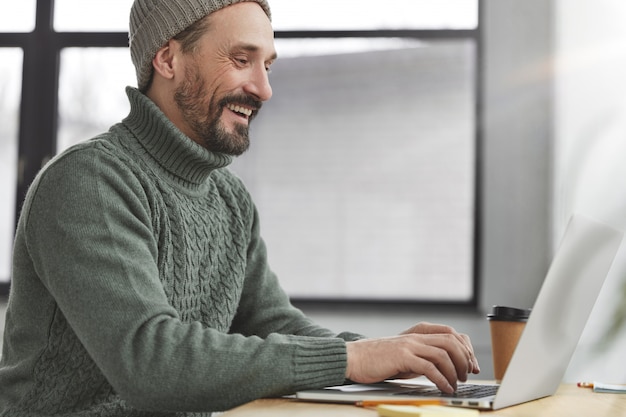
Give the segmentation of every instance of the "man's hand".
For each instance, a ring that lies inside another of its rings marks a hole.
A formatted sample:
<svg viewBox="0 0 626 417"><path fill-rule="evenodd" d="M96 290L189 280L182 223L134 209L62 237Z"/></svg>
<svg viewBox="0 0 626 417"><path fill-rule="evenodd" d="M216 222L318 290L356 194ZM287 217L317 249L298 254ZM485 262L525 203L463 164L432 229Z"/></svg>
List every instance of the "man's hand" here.
<svg viewBox="0 0 626 417"><path fill-rule="evenodd" d="M358 383L372 383L391 378L409 378L423 375L433 382L442 392L451 393L456 390L457 381L466 381L468 373L476 373L480 371L469 337L458 333L449 326L424 323L420 323L397 336L384 338L366 339L347 343L347 362L346 378Z"/></svg>
<svg viewBox="0 0 626 417"><path fill-rule="evenodd" d="M476 357L473 348L469 335L457 333L452 327L445 325L422 322L401 333L402 334L409 334L413 333L418 334L454 334L460 342L466 346L471 358L471 366L470 373L477 374L481 371Z"/></svg>

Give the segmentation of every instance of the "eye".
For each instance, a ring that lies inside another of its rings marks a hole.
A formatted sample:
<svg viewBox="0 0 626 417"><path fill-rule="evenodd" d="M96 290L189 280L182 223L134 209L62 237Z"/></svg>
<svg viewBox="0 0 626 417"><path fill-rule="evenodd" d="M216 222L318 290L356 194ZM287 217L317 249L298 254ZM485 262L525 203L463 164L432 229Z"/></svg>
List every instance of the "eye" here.
<svg viewBox="0 0 626 417"><path fill-rule="evenodd" d="M234 60L237 64L241 66L245 66L248 65L249 61L247 57L235 57Z"/></svg>

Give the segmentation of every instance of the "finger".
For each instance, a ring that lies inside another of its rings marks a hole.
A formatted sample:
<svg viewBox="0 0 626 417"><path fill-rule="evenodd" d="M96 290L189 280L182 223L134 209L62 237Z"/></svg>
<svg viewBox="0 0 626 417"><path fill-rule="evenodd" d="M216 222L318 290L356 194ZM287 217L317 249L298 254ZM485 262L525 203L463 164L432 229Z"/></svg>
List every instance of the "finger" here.
<svg viewBox="0 0 626 417"><path fill-rule="evenodd" d="M458 365L452 357L456 357L456 362L465 362L464 358L459 359L460 353L458 348L454 349L449 346L449 341L443 341L441 336L430 337L427 344L420 347L419 351L415 351L416 364L424 369L422 373L433 382L444 392L450 392L456 390L457 382L459 379L459 369L464 365ZM453 350L457 351L451 355L449 350ZM419 373L420 368L412 370ZM446 383L441 379L443 377Z"/></svg>
<svg viewBox="0 0 626 417"><path fill-rule="evenodd" d="M445 376L436 370L437 368L433 366L431 371L424 372L424 376L432 382L433 382L438 389L444 393L449 394L453 394L456 390L457 386L456 383L450 383L445 377Z"/></svg>
<svg viewBox="0 0 626 417"><path fill-rule="evenodd" d="M437 388L443 392L451 394L456 391L456 381L453 377L451 381L442 370L441 363L437 363L437 360L430 359L425 356L423 357L416 357L416 360L412 367L413 371L401 373L404 375L422 375L434 383Z"/></svg>
<svg viewBox="0 0 626 417"><path fill-rule="evenodd" d="M474 366L475 360L472 346L471 345L466 338L459 334L455 334L454 336L456 340L454 344L460 350L453 352L458 355L457 360L453 361L457 364L457 369L459 372L459 379L462 381L466 381L467 375L470 373L474 372ZM460 358L464 356L464 359Z"/></svg>
<svg viewBox="0 0 626 417"><path fill-rule="evenodd" d="M448 393L452 393L456 390L457 374L456 367L446 349L441 347L446 345L446 341L441 340L445 335L421 335L413 334L399 337L392 339L399 343L400 351L391 358L396 358L396 370L392 375L400 377L423 375L430 380L442 391Z"/></svg>
<svg viewBox="0 0 626 417"><path fill-rule="evenodd" d="M463 382L467 380L468 373L472 371L473 367L472 360L472 354L468 349L464 340L456 335L450 334L446 335L442 334L440 335L428 335L424 336L430 345L435 346L444 351L448 357L450 362L453 367L454 373L453 377L455 384L457 380L463 381Z"/></svg>
<svg viewBox="0 0 626 417"><path fill-rule="evenodd" d="M464 346L465 346L469 356L470 366L467 372L477 374L480 372L480 367L474 352L470 338L467 335L458 333L455 329L446 325L427 323L429 322L422 322L407 331L408 332L413 331L414 333L425 334L450 334L455 335Z"/></svg>
<svg viewBox="0 0 626 417"><path fill-rule="evenodd" d="M471 361L471 367L470 372L476 374L480 373L480 367L476 356L470 339L468 335L464 334L459 334L463 343L464 343L470 355Z"/></svg>
<svg viewBox="0 0 626 417"><path fill-rule="evenodd" d="M456 331L452 327L445 325L429 323L430 322L421 322L410 328L406 330L400 334L409 334L413 333L420 334L456 334Z"/></svg>

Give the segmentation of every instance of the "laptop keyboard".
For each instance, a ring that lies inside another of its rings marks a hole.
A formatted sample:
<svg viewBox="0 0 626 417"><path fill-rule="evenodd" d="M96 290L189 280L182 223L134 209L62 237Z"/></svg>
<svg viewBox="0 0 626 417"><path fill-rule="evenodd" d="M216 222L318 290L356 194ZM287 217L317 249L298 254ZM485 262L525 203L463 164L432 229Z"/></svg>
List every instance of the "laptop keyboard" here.
<svg viewBox="0 0 626 417"><path fill-rule="evenodd" d="M463 398L481 398L495 395L499 386L495 385L469 384L459 384L455 393L449 394L444 393L436 388L426 388L422 387L418 389L405 391L395 394L399 396L408 395L414 395L438 397Z"/></svg>

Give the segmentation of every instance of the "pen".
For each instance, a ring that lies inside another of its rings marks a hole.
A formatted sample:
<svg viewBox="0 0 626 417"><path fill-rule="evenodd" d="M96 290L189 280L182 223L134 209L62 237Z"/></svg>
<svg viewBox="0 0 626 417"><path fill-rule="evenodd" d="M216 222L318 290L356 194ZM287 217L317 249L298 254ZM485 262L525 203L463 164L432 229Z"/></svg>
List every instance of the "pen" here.
<svg viewBox="0 0 626 417"><path fill-rule="evenodd" d="M360 407L374 407L380 405L412 405L416 406L429 405L444 405L444 401L436 399L428 400L401 400L403 399L396 400L389 400L368 400L358 401L354 404Z"/></svg>
<svg viewBox="0 0 626 417"><path fill-rule="evenodd" d="M603 383L595 381L596 382L578 382L576 386L583 388L591 388L594 392L609 393L618 393L622 394L626 393L626 384L611 384Z"/></svg>

